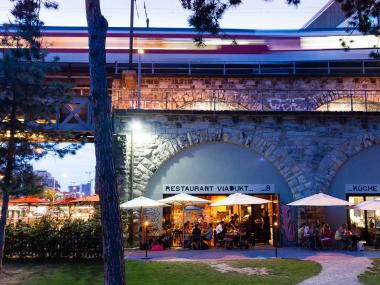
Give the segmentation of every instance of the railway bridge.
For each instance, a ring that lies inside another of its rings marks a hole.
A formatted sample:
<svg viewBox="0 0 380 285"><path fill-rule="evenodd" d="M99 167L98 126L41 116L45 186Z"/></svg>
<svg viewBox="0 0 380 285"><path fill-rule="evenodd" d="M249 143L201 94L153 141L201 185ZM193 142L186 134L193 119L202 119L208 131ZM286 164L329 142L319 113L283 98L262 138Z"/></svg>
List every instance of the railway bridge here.
<svg viewBox="0 0 380 285"><path fill-rule="evenodd" d="M293 215L285 204L291 200L322 191L344 199L365 199L366 195L380 195L380 192L362 193L353 191L367 185L366 189L380 189L377 171L380 167L380 77L380 61L368 59L374 38L353 33L355 45L347 52L339 45L339 38L345 35L343 30L258 31L232 30L227 31L239 44L235 47L223 37L206 36L206 49L197 48L192 41L193 31L186 29L141 29L136 32L136 49L144 49L144 54L135 52L133 72L127 64L128 29L110 29L107 44L107 64L109 95L112 101L115 137L115 160L120 194L124 200L143 195L154 198L161 198L167 195L165 185L238 185L237 189L253 189L257 195L269 195L273 202L269 209L273 218ZM49 124L60 130L68 130L83 135L91 135L93 131L89 87L87 52L87 34L83 28L48 28L44 35L50 44L50 57L60 56L60 71L48 75L50 79L58 79L73 84L75 95L70 103L58 107ZM348 216L344 208L322 213L298 213L300 219L327 216L333 225L341 223ZM162 222L162 212L151 212L157 228ZM294 219L290 218L280 222L285 233ZM350 214L349 218L352 222L369 224L362 219ZM259 192L264 184L270 193ZM200 187L178 187L178 189L197 189ZM219 193L205 193L213 197Z"/></svg>

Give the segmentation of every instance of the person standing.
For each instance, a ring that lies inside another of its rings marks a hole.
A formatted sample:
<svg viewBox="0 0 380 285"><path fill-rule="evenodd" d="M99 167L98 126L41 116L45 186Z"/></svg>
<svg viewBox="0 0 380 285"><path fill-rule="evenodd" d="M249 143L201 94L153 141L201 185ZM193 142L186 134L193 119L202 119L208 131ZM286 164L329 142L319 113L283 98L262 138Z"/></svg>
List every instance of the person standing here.
<svg viewBox="0 0 380 285"><path fill-rule="evenodd" d="M247 241L250 242L252 246L255 246L254 228L254 220L252 215L249 215L249 216L246 222L246 233Z"/></svg>
<svg viewBox="0 0 380 285"><path fill-rule="evenodd" d="M270 236L270 221L268 213L268 211L265 211L265 214L263 218L263 222L264 240L264 245L269 245Z"/></svg>

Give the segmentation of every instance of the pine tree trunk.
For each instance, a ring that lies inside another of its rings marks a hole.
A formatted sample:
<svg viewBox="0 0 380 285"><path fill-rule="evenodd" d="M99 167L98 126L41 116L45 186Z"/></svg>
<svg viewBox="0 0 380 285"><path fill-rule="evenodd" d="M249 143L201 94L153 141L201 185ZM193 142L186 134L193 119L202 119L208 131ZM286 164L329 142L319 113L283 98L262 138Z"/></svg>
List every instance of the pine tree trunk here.
<svg viewBox="0 0 380 285"><path fill-rule="evenodd" d="M3 267L4 252L5 246L5 229L7 220L8 208L9 200L9 196L4 190L2 193L2 206L1 210L0 227L0 272L2 271Z"/></svg>
<svg viewBox="0 0 380 285"><path fill-rule="evenodd" d="M90 77L90 93L93 106L95 131L96 176L96 190L100 197L102 231L103 241L104 277L104 285L125 285L125 280L124 256L123 251L121 221L114 163L112 155L112 138L113 129L111 107L111 99L108 95L107 84L105 43L108 24L105 18L102 16L100 8L100 0L86 0L86 10L89 38L89 55Z"/></svg>

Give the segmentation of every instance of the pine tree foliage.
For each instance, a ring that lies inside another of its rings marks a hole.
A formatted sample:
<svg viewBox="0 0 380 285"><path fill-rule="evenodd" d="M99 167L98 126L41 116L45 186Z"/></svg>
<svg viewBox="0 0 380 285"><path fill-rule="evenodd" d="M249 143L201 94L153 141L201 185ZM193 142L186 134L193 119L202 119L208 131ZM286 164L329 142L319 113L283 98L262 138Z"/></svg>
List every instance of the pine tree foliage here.
<svg viewBox="0 0 380 285"><path fill-rule="evenodd" d="M54 1L44 0L11 0L13 7L11 11L14 20L5 26L1 32L0 75L0 171L1 175L0 186L3 201L0 224L0 271L1 269L4 246L4 230L6 222L9 195L24 195L33 193L41 190L31 164L32 160L42 158L50 152L61 157L69 153L74 154L81 144L70 144L63 147L60 141L70 139L69 134L54 131L54 123L51 119L57 108L66 101L70 92L70 86L60 82L47 80L46 73L53 71L53 63L45 61L46 56L45 45L42 36L43 23L39 18L40 8L56 9L57 5Z"/></svg>
<svg viewBox="0 0 380 285"><path fill-rule="evenodd" d="M184 9L191 11L191 14L188 20L190 26L194 28L198 32L198 36L195 38L195 42L199 45L204 45L202 37L204 33L216 34L220 33L220 22L228 9L244 4L242 0L180 0L181 3ZM334 1L340 4L343 11L348 19L347 32L351 33L354 31L358 31L366 35L380 36L380 27L379 23L380 15L380 0L336 0ZM373 47L375 50L369 55L374 58L380 58L380 54L378 45ZM300 0L286 0L287 4L296 6L303 2ZM350 43L343 40L340 42L344 48L348 50Z"/></svg>
<svg viewBox="0 0 380 285"><path fill-rule="evenodd" d="M198 37L195 38L195 42L200 46L204 44L202 38L204 33L216 34L220 33L220 21L227 10L231 8L236 7L242 4L244 2L241 0L180 0L183 8L192 12L188 20L189 25L195 29L198 33ZM285 0L289 4L298 5L301 0Z"/></svg>

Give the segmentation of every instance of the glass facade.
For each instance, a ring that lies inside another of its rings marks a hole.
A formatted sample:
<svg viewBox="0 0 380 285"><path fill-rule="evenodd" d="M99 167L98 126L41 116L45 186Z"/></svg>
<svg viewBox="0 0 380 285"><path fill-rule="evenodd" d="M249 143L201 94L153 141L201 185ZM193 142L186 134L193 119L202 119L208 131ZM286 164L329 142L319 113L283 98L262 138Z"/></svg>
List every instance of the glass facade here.
<svg viewBox="0 0 380 285"><path fill-rule="evenodd" d="M349 209L348 212L348 221L350 225L354 224L359 228L361 232L361 236L370 242L374 239L370 237L374 235L375 231L375 224L378 232L380 228L380 211L365 211L361 210ZM361 202L366 201L372 200L380 197L380 196L360 196L354 195L356 196L348 196L348 201L357 204Z"/></svg>
<svg viewBox="0 0 380 285"><path fill-rule="evenodd" d="M184 213L180 205L176 205L172 207L164 208L163 213L163 227L175 231L182 233L183 227L183 220L186 224L185 229L185 234L191 234L191 231L195 223L199 224L202 231L206 231L208 224L212 223L214 230L220 221L224 221L224 223L228 225L235 215L241 223L247 223L249 219L252 223L252 227L254 232L254 237L256 242L260 243L264 242L264 220L265 212L268 212L270 229L270 244L273 244L273 232L274 224L277 220L278 214L278 194L272 194L270 195L254 195L257 197L270 200L273 202L272 203L257 205L225 206L211 207L209 205L191 206L186 206ZM227 197L227 195L199 195L198 197L215 202ZM180 246L180 239L173 238L173 246Z"/></svg>

